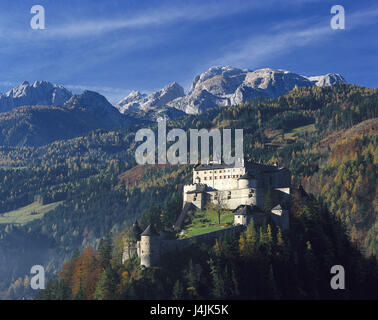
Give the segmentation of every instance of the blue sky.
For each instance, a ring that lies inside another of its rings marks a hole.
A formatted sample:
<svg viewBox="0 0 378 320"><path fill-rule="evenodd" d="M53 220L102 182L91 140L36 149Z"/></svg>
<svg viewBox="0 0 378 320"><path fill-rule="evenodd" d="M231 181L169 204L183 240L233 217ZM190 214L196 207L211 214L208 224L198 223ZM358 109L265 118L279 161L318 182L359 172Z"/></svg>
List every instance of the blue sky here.
<svg viewBox="0 0 378 320"><path fill-rule="evenodd" d="M91 0L0 0L0 92L4 92L24 81L46 80L63 85L75 93L87 89L101 92L113 103L125 96L132 90L139 90L147 93L163 87L173 81L178 81L187 91L195 75L205 71L211 66L222 65L253 69L268 67L284 69L303 75L317 75L333 72L342 74L348 82L374 88L378 88L378 2L374 0L355 1L297 0L282 1L278 0L249 1L227 0L189 1L141 0L105 1ZM330 27L331 7L337 3L345 7L346 30L334 30ZM31 30L31 7L37 4L43 5L46 12L46 30Z"/></svg>

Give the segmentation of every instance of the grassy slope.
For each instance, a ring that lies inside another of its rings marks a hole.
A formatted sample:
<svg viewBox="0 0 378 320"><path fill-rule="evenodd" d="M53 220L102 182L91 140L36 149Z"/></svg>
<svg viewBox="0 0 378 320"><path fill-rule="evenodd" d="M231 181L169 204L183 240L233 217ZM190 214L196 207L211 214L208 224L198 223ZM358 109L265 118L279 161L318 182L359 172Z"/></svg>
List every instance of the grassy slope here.
<svg viewBox="0 0 378 320"><path fill-rule="evenodd" d="M228 227L232 225L234 217L232 213L228 211L224 211L221 215L221 224L218 224L218 216L215 210L211 209L207 209L206 211L200 211L195 213L190 223L186 225L183 231L183 238L191 237L194 236L214 231Z"/></svg>
<svg viewBox="0 0 378 320"><path fill-rule="evenodd" d="M316 131L314 123L309 125L303 126L295 128L290 132L285 134L285 138L288 138L296 136L299 134L302 134L306 132L310 133Z"/></svg>
<svg viewBox="0 0 378 320"><path fill-rule="evenodd" d="M58 206L64 202L59 200L59 202L51 203L43 206L40 202L35 202L27 206L20 208L16 210L7 212L1 215L0 216L0 224L16 224L23 225L27 223L37 219L41 219L46 213L54 209Z"/></svg>

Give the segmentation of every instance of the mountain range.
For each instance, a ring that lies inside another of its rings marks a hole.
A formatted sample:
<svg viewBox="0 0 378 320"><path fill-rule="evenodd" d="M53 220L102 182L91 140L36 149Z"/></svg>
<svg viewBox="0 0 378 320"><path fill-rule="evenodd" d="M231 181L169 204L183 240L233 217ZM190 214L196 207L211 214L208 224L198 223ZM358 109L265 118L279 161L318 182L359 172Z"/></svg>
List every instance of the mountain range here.
<svg viewBox="0 0 378 320"><path fill-rule="evenodd" d="M137 91L132 91L128 96L117 103L116 106L121 113L154 114L154 118L158 118L165 113L171 108L181 111L187 114L198 114L210 108L236 105L255 97L265 97L274 98L284 94L296 87L327 86L345 82L344 78L338 74L329 73L325 75L308 77L299 75L288 71L268 68L260 69L253 71L246 69L240 69L227 66L212 67L205 72L195 77L187 95L184 94L184 90L178 83L174 82L162 89L148 95Z"/></svg>
<svg viewBox="0 0 378 320"><path fill-rule="evenodd" d="M0 145L7 146L40 146L58 140L67 139L79 136L95 129L112 129L123 126L138 124L141 120L133 118L128 115L123 115L114 107L101 95L95 92L89 91L85 91L81 94L72 95L62 106L48 105L25 106L16 108L4 113L0 113Z"/></svg>
<svg viewBox="0 0 378 320"><path fill-rule="evenodd" d="M165 87L150 94L146 94L139 91L133 91L126 97L118 102L115 106L121 114L133 114L138 118L153 120L161 118L176 118L188 114L198 114L210 108L237 105L255 97L265 97L274 98L280 96L297 87L327 86L346 82L340 74L329 73L325 75L305 77L285 70L268 68L254 70L233 68L229 66L210 67L206 72L195 77L187 95L184 90L177 82L172 82ZM46 81L36 81L32 84L26 81L17 87L10 90L4 94L0 94L0 113L9 111L22 106L66 106L73 97L72 93L61 85L52 84ZM102 96L92 94L90 99L86 93L86 105L92 104L96 105L95 112L100 112L106 110L111 110L112 118L114 118L113 106ZM77 101L77 96L73 99Z"/></svg>
<svg viewBox="0 0 378 320"><path fill-rule="evenodd" d="M34 106L38 105L51 106L51 105L58 106L63 106L66 101L72 97L72 93L62 86L52 84L46 81L36 81L32 84L26 81L25 80L22 84L10 90L4 94L0 94L0 112L6 112L18 107L25 106Z"/></svg>
<svg viewBox="0 0 378 320"><path fill-rule="evenodd" d="M150 94L133 91L114 106L103 96L98 93L86 90L81 94L73 94L63 86L44 81L36 81L32 84L26 81L5 93L0 95L0 145L42 145L53 141L75 137L95 129L108 129L158 120L162 118L171 119L180 118L188 114L199 114L209 109L236 105L256 97L263 97L274 98L280 96L297 87L328 86L346 82L342 75L329 73L321 76L306 77L288 71L268 68L253 71L225 66L220 67L212 67L205 72L195 77L188 93L184 93L184 88L176 82L172 82L165 87Z"/></svg>

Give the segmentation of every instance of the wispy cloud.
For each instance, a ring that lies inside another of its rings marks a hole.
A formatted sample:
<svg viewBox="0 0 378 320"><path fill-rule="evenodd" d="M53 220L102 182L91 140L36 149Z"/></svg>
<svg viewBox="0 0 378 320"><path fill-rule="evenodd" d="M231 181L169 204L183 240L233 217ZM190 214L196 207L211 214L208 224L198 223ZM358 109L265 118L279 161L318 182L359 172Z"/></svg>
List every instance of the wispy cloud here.
<svg viewBox="0 0 378 320"><path fill-rule="evenodd" d="M280 0L250 1L237 0L229 1L218 1L213 0L204 2L199 1L195 2L178 2L173 5L172 3L164 3L158 7L152 8L147 8L141 12L137 12L132 14L128 13L121 16L120 15L105 19L94 19L78 17L70 21L66 21L61 24L55 24L51 22L48 24L46 30L38 31L40 36L47 39L65 37L71 38L103 35L109 32L126 29L138 29L156 27L186 22L203 21L219 17L233 15L242 12L280 6L282 5ZM24 24L19 28L9 28L5 22L2 27L0 20L0 38L7 39L15 39L35 37L36 33L30 29L26 29ZM292 0L284 6L302 5L323 0ZM1 16L1 20L8 18L5 16Z"/></svg>
<svg viewBox="0 0 378 320"><path fill-rule="evenodd" d="M321 39L325 34L329 33L329 27L319 27L315 29L311 28L298 31L293 30L255 36L243 41L243 44L234 44L233 49L227 52L221 57L216 59L215 64L223 64L237 66L244 66L249 65L252 63L256 65L263 63L272 59L272 57L284 54L293 50L296 48L305 46L316 40Z"/></svg>
<svg viewBox="0 0 378 320"><path fill-rule="evenodd" d="M352 29L370 25L378 23L378 7L371 7L364 10L357 11L350 14L350 15L346 14L346 29Z"/></svg>
<svg viewBox="0 0 378 320"><path fill-rule="evenodd" d="M323 41L327 41L339 33L345 31L331 29L329 22L331 16L327 17L316 17L303 19L286 21L276 25L268 30L265 34L259 35L255 35L249 38L237 41L225 48L222 55L210 64L224 64L236 66L259 65L268 61L275 57L291 52L298 48L303 47ZM370 8L368 9L354 12L346 16L346 31L360 28L361 27L377 23L378 12L378 8Z"/></svg>
<svg viewBox="0 0 378 320"><path fill-rule="evenodd" d="M126 29L139 29L152 27L156 27L189 21L201 21L223 16L235 14L249 8L253 8L261 5L256 2L242 1L237 1L237 4L226 1L211 1L204 3L198 2L197 4L181 2L179 5L162 5L159 7L146 9L142 12L115 16L102 20L98 19L84 19L80 17L72 22L65 22L61 24L48 24L46 29L38 32L42 38L52 38L67 37L71 38L103 35L109 32ZM35 32L23 28L10 30L0 25L0 38L9 39L15 39L24 37L35 37ZM274 2L278 0L267 0L267 2Z"/></svg>

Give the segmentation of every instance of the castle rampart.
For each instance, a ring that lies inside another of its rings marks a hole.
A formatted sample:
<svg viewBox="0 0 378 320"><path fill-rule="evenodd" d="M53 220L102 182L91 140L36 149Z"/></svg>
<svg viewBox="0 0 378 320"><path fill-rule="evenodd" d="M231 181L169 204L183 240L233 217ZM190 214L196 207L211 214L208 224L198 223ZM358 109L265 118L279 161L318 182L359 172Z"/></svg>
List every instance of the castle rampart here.
<svg viewBox="0 0 378 320"><path fill-rule="evenodd" d="M161 239L164 237L155 234L147 235L142 234L140 243L138 242L137 246L140 246L140 251L141 265L147 267L155 266L159 264L160 259L162 255L174 252L178 252L190 246L198 243L215 241L214 240L221 237L227 233L240 233L246 228L243 224L234 226L215 231L192 237L183 239L171 239L173 240ZM150 229L154 227L150 226L147 228Z"/></svg>

